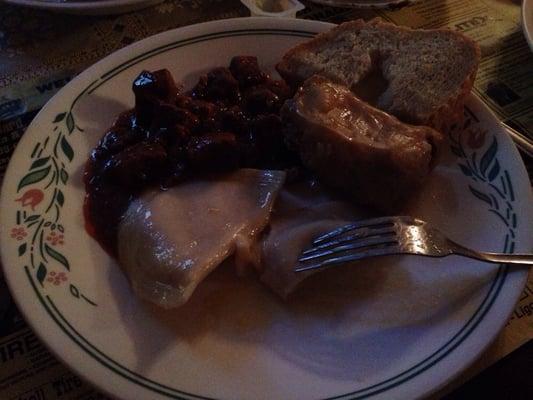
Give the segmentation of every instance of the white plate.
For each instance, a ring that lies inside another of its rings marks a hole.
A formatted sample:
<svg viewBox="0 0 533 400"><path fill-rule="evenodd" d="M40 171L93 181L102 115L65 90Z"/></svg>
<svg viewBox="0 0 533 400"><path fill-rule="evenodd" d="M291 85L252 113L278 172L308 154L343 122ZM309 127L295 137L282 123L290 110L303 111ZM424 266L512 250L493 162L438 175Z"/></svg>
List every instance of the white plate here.
<svg viewBox="0 0 533 400"><path fill-rule="evenodd" d="M522 23L524 34L531 49L533 51L533 0L523 0L522 7Z"/></svg>
<svg viewBox="0 0 533 400"><path fill-rule="evenodd" d="M1 255L6 277L17 304L37 334L71 368L104 391L124 399L300 399L419 398L439 388L471 363L505 324L526 281L527 269L510 269L459 258L425 259L414 257L378 259L358 268L333 269L312 280L288 304L280 301L252 277L238 280L230 270L219 269L205 281L184 308L166 313L137 301L118 266L84 230L82 171L90 150L118 113L133 105L132 79L144 69L166 68L190 86L199 74L215 66L227 65L231 57L239 54L258 55L261 65L270 71L286 49L332 26L314 21L255 18L247 18L206 23L166 32L132 45L109 56L74 79L43 108L24 135L6 172L0 204ZM480 249L510 252L532 250L533 202L526 172L513 143L481 101L469 98L466 131L452 137L450 149L424 189L419 201L413 206L413 214L434 222L456 240Z"/></svg>
<svg viewBox="0 0 533 400"><path fill-rule="evenodd" d="M160 3L165 0L78 0L2 0L9 4L41 9L58 12L83 15L104 15L125 13L141 9Z"/></svg>
<svg viewBox="0 0 533 400"><path fill-rule="evenodd" d="M385 8L396 9L408 6L420 1L422 0L310 0L316 3L340 7L367 8Z"/></svg>

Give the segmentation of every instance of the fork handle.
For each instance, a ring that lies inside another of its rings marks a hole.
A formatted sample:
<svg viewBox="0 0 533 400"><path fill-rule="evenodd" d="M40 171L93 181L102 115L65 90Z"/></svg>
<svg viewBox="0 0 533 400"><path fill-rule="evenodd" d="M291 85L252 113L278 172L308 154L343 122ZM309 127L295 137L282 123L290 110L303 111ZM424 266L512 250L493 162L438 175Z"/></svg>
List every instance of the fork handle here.
<svg viewBox="0 0 533 400"><path fill-rule="evenodd" d="M487 262L495 263L512 264L533 265L533 254L508 254L500 253L478 252L462 246L456 243L454 243L453 255L454 254L465 256L471 258L476 259Z"/></svg>

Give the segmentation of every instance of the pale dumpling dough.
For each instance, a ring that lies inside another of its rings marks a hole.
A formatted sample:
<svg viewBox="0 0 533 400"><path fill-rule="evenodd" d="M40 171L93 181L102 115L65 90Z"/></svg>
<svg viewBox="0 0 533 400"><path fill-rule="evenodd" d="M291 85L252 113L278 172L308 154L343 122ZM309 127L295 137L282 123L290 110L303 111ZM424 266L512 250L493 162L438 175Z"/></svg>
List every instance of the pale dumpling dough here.
<svg viewBox="0 0 533 400"><path fill-rule="evenodd" d="M187 301L199 283L226 258L234 253L237 247L245 249L248 243L252 244L268 223L273 204L284 182L285 173L281 171L243 169L226 175L193 180L182 183L165 191L151 190L131 203L118 229L118 252L119 260L138 296L165 308L178 307Z"/></svg>
<svg viewBox="0 0 533 400"><path fill-rule="evenodd" d="M358 207L328 191L315 181L304 181L286 186L278 197L270 221L270 229L262 238L260 245L261 258L259 268L261 281L284 299L296 289L302 281L320 270L314 270L303 272L294 272L294 268L298 265L298 259L302 251L311 246L313 239L322 234L352 222L361 218L363 214Z"/></svg>

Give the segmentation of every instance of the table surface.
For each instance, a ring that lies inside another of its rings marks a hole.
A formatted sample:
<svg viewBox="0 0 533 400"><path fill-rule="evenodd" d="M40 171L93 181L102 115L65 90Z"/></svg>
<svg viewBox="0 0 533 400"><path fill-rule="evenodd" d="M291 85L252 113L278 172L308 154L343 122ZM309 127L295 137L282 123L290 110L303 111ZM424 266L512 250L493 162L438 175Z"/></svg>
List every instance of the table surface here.
<svg viewBox="0 0 533 400"><path fill-rule="evenodd" d="M5 139L0 142L0 154L5 155L0 161L0 175L5 170L10 154L27 125L46 101L76 74L113 51L140 39L165 30L208 20L243 16L248 15L247 10L237 0L227 1L187 0L177 1L167 0L153 7L128 14L113 16L74 16L4 5L0 4L0 132ZM514 351L485 370L482 356L478 366L468 371L453 384L435 396L447 399L469 399L485 396L489 398L533 399L533 330L529 329L525 336L531 339ZM335 22L339 22L359 17L368 19L376 15L372 10L350 10L317 5L305 1L306 8L298 17ZM12 334L29 331L12 303L0 316L0 339ZM379 15L395 22L415 20L430 8L408 8ZM533 130L533 118L525 119L515 114L508 118L500 114L505 121L528 136L528 129ZM507 21L519 16L519 2L509 0L504 10L507 14ZM84 399L99 398L88 385L84 385L85 394L70 398ZM522 153L526 166L533 183L533 159ZM461 4L461 0L432 0L427 3L432 3ZM0 303L7 300L2 298L2 282L0 278ZM533 99L524 105L533 110ZM511 29L507 35L512 36L517 32Z"/></svg>

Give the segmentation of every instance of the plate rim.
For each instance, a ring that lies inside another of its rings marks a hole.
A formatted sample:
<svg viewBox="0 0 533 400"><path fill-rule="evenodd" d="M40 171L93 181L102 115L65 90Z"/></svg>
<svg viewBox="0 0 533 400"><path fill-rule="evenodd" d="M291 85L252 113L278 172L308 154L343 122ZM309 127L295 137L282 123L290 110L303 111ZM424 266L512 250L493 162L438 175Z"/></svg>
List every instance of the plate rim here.
<svg viewBox="0 0 533 400"><path fill-rule="evenodd" d="M341 5L334 0L309 0L316 4L325 5L335 7L346 7L360 9L386 9L394 10L413 5L421 1L422 0L381 0L377 1L367 0L356 0L348 1Z"/></svg>
<svg viewBox="0 0 533 400"><path fill-rule="evenodd" d="M88 77L94 76L102 66L108 63L116 66L119 62L111 63L114 58L119 60L125 55L130 53L138 54L141 49L153 42L156 43L172 37L176 38L181 37L186 37L187 34L195 30L200 30L211 32L210 28L221 27L220 33L228 30L224 24L236 23L245 29L247 24L255 25L255 21L260 23L270 20L267 18L259 17L257 18L237 18L225 20L214 21L198 24L176 29L155 35L135 43L109 55L83 72L60 91L46 104L34 119L28 128L29 131L48 109L53 109L56 102L60 102L62 93L66 92L71 86L80 86L79 83L86 81ZM102 390L108 392L106 386L95 380L80 366L74 365L66 360L64 356L53 347L49 346L54 354L67 363L69 367L88 380L92 382ZM446 380L420 394L425 395L438 389L447 383L474 361L476 357L472 357L465 363L453 374L449 375ZM298 26L307 26L316 32L316 27L320 26L325 27L334 25L318 21L305 21L299 20ZM44 334L39 328L37 322L27 316L29 324L38 335L48 345L45 332ZM517 271L513 271L513 280L522 281L522 287L525 283L527 276L527 269ZM495 330L491 336L492 338L484 344L483 348L487 347L491 341L499 332L505 323L505 320L499 324L499 329ZM478 105L491 114L492 119L497 120L493 113L478 99L473 97ZM265 25L271 25L262 29L275 29L274 25L280 21L274 17ZM21 298L20 300L15 294L14 299L21 310L25 308ZM13 288L9 272L5 273L7 284ZM10 163L6 171L6 177L11 173L10 168L13 164L10 159ZM505 267L503 271L504 277L502 283L503 285L508 274ZM4 220L5 211L0 210L0 221ZM514 304L521 292L517 290L514 297L517 297L511 302ZM7 269L5 261L6 255L2 255L2 259L5 271ZM514 158L519 157L515 147L513 146L511 151L515 153ZM2 193L5 193L4 186L7 181L5 179L2 188ZM5 240L1 240L0 244L3 248L5 244ZM13 154L11 160L15 159L17 148ZM342 398L352 395L349 393L341 396ZM5 237L6 233L2 230L2 236ZM193 394L194 398L203 398ZM500 124L500 131L505 132ZM510 315L514 307L509 310ZM2 203L5 201L2 195ZM117 395L113 391L111 395ZM3 250L1 254L6 254Z"/></svg>
<svg viewBox="0 0 533 400"><path fill-rule="evenodd" d="M521 8L521 16L523 32L527 42L532 52L533 50L533 0L523 0Z"/></svg>
<svg viewBox="0 0 533 400"><path fill-rule="evenodd" d="M137 10L159 3L165 0L108 0L100 1L96 0L84 1L60 1L56 2L52 1L34 0L2 0L4 3L15 6L19 6L38 9L76 14L96 15L107 14L124 13Z"/></svg>

